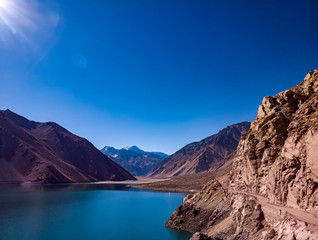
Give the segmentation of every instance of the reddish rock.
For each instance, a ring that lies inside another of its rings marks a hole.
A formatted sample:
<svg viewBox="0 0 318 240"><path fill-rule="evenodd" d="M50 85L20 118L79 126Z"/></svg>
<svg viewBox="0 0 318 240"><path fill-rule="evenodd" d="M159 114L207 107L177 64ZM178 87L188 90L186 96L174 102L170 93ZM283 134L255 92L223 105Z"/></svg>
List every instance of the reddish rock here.
<svg viewBox="0 0 318 240"><path fill-rule="evenodd" d="M0 112L0 182L31 182L54 183L79 182L88 182L110 180L131 180L135 179L130 173L112 161L98 150L86 139L76 136L57 124L52 122L42 123L31 121L8 110Z"/></svg>

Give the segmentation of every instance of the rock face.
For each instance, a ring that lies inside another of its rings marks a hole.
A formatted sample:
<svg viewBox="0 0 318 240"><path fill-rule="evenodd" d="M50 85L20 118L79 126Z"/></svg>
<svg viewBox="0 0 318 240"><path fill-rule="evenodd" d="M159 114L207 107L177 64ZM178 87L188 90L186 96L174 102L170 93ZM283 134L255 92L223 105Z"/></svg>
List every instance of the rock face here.
<svg viewBox="0 0 318 240"><path fill-rule="evenodd" d="M166 223L166 226L169 227L180 230L183 230L194 233L195 232L200 232L207 229L214 224L218 223L222 221L228 217L230 210L230 206L229 201L223 201L226 197L226 191L219 182L215 180L211 180L209 183L204 186L202 190L198 193L193 195L189 194L185 199L183 205L179 206Z"/></svg>
<svg viewBox="0 0 318 240"><path fill-rule="evenodd" d="M232 189L254 193L261 195L270 199L271 202L297 208L300 208L316 214L318 210L318 116L318 71L313 71L306 76L305 80L295 87L280 93L273 97L265 97L258 111L257 118L252 122L251 127L247 134L243 136L238 147L236 158L233 165Z"/></svg>
<svg viewBox="0 0 318 240"><path fill-rule="evenodd" d="M166 158L170 155L160 152L147 152L140 149L136 146L126 147L128 148L116 149L112 147L106 146L100 151L117 163L126 169L135 176L143 176L147 174L151 171Z"/></svg>
<svg viewBox="0 0 318 240"><path fill-rule="evenodd" d="M216 169L228 162L230 164L242 134L248 130L250 126L250 122L244 122L232 125L225 128L218 133L204 139L199 142L195 142L187 145L166 159L155 169L147 176L161 178L183 176Z"/></svg>
<svg viewBox="0 0 318 240"><path fill-rule="evenodd" d="M31 121L8 110L0 112L0 182L31 182L54 183L81 182L89 182L107 180L131 180L135 179L131 174L105 156L88 141L71 133L57 124L52 122L42 123Z"/></svg>
<svg viewBox="0 0 318 240"><path fill-rule="evenodd" d="M250 130L242 136L233 163L229 183L220 186L216 183L211 186L207 185L201 192L185 199L184 204L168 219L167 226L189 231L195 233L193 239L279 239L313 240L318 238L318 218L317 214L318 206L318 106L318 70L309 73L303 81L295 87L280 93L273 97L265 97L258 111L257 118L252 122ZM199 213L206 208L210 214L210 218L204 217L196 218L193 213L194 209ZM213 195L208 196L209 192L214 192L217 185L222 197L222 201ZM186 226L193 224L191 230ZM212 206L210 202L218 202ZM192 218L188 217L192 214Z"/></svg>

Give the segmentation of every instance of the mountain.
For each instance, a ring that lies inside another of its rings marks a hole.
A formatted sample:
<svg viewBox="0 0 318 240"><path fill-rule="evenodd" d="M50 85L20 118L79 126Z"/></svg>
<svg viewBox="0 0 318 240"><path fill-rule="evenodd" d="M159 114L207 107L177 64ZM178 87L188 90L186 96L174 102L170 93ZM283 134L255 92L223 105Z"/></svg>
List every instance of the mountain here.
<svg viewBox="0 0 318 240"><path fill-rule="evenodd" d="M162 178L188 175L210 170L214 170L224 165L225 163L230 164L239 141L242 135L250 128L250 122L244 122L232 125L225 128L219 132L198 142L194 142L187 145L166 159L156 168L147 176L151 177Z"/></svg>
<svg viewBox="0 0 318 240"><path fill-rule="evenodd" d="M130 146L132 147L127 147L124 149L131 151L142 154L147 155L147 154L152 155L156 155L156 157L163 159L164 159L170 156L162 152L146 152L140 149L136 146Z"/></svg>
<svg viewBox="0 0 318 240"><path fill-rule="evenodd" d="M100 151L126 169L135 176L144 176L152 170L164 159L168 157L168 155L160 152L146 152L138 148L137 146L133 146L120 149L116 149L112 147L106 146Z"/></svg>
<svg viewBox="0 0 318 240"><path fill-rule="evenodd" d="M229 177L229 181L223 184L215 179L211 180L199 193L188 196L167 221L166 226L195 233L192 239L220 239L229 240L235 239L239 240L252 239L284 239L311 240L318 239L318 102L318 70L310 72L299 85L273 96L265 97L260 105L256 119L251 124L251 128L241 138Z"/></svg>
<svg viewBox="0 0 318 240"><path fill-rule="evenodd" d="M126 147L125 150L131 151L137 153L144 154L145 152L137 147L138 146L129 146L131 147Z"/></svg>
<svg viewBox="0 0 318 240"><path fill-rule="evenodd" d="M71 133L57 124L53 122L42 123L31 121L8 110L0 111L0 182L30 182L53 183L88 182L110 180L131 180L135 179L131 174L104 155L88 141Z"/></svg>

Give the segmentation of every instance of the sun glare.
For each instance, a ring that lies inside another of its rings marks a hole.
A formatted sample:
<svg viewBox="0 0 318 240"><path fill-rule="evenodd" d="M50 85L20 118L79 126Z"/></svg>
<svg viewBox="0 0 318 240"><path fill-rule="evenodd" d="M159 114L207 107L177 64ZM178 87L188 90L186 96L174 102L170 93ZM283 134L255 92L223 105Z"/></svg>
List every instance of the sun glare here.
<svg viewBox="0 0 318 240"><path fill-rule="evenodd" d="M17 52L27 54L34 57L36 53L37 59L34 61L40 61L45 55L57 40L56 41L55 31L59 24L59 16L58 5L53 1L31 0L0 0L0 39L1 51L10 52Z"/></svg>
<svg viewBox="0 0 318 240"><path fill-rule="evenodd" d="M0 0L0 24L1 22L5 25L3 26L7 26L12 32L12 33L16 33L16 28L14 27L14 23L12 17L15 18L16 16L16 10L14 2L11 0Z"/></svg>
<svg viewBox="0 0 318 240"><path fill-rule="evenodd" d="M7 8L9 3L8 4L8 0L0 0L0 8L2 9L6 9Z"/></svg>

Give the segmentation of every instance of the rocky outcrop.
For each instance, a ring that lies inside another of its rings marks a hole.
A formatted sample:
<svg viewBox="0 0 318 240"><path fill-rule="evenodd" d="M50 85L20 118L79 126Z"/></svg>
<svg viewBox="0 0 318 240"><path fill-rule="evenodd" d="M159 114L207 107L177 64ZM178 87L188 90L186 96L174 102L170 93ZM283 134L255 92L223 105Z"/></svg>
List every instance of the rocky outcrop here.
<svg viewBox="0 0 318 240"><path fill-rule="evenodd" d="M215 188L207 185L202 191L191 197L194 201L185 198L183 207L179 207L167 222L168 226L196 233L192 239L223 239L227 240L254 239L283 239L312 240L318 238L318 220L317 216L318 204L318 89L318 70L309 73L303 81L295 87L280 93L272 97L265 97L259 108L257 116L247 133L243 135L237 149L230 175L230 184L218 187L223 196L221 201L213 195L207 197L207 193ZM206 216L202 218L203 224L188 217L192 213L194 208L199 212L204 209L209 212L210 217L217 211L221 210L220 216L212 220ZM196 226L189 230L187 221L191 221ZM211 201L218 201L217 205L208 205ZM198 200L205 197L204 202ZM183 222L177 226L174 225Z"/></svg>
<svg viewBox="0 0 318 240"><path fill-rule="evenodd" d="M148 174L149 177L164 178L182 176L198 173L211 170L216 170L222 166L226 166L231 164L236 149L242 134L248 130L250 126L250 122L243 122L229 126L223 129L219 132L198 142L190 143L166 159L156 168Z"/></svg>
<svg viewBox="0 0 318 240"><path fill-rule="evenodd" d="M0 182L30 182L53 183L84 182L88 182L108 180L131 180L135 179L131 174L104 155L88 141L71 133L54 122L42 123L31 121L8 110L0 112Z"/></svg>
<svg viewBox="0 0 318 240"><path fill-rule="evenodd" d="M231 187L234 190L245 191L258 194L268 198L274 203L302 209L316 214L318 210L318 116L318 71L313 71L306 76L305 80L295 87L280 93L273 97L265 97L258 111L257 118L252 122L250 130L242 138L238 147L237 154L233 166L233 173Z"/></svg>
<svg viewBox="0 0 318 240"><path fill-rule="evenodd" d="M230 212L230 201L226 201L226 190L222 186L217 180L212 180L204 186L202 190L198 193L193 195L189 194L184 200L183 205L179 206L177 209L167 221L166 226L169 227L194 233L197 232L203 232L213 225L221 222L229 216Z"/></svg>
<svg viewBox="0 0 318 240"><path fill-rule="evenodd" d="M136 146L133 146L120 149L117 149L113 147L106 146L100 150L103 153L121 166L126 169L135 176L143 176L147 174L160 164L163 160L170 155L160 152L147 152L140 149Z"/></svg>

